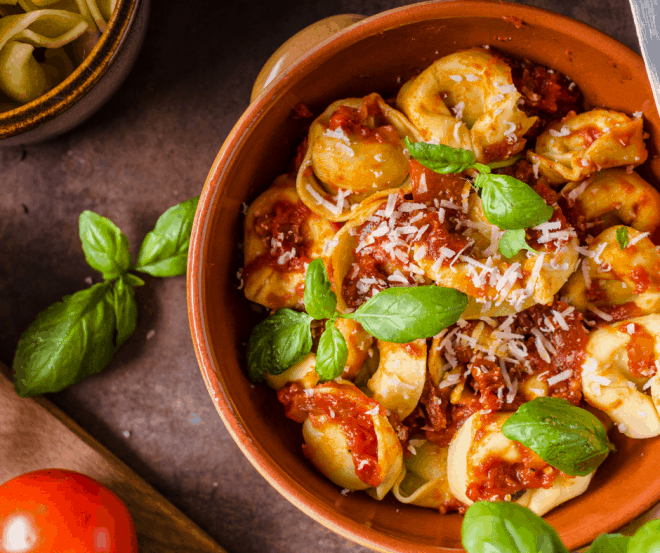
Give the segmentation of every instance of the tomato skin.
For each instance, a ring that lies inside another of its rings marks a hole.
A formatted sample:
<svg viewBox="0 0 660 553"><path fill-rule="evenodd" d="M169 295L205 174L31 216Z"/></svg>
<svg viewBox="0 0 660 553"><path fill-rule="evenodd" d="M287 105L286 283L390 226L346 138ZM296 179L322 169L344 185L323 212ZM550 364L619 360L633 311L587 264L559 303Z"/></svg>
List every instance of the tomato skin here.
<svg viewBox="0 0 660 553"><path fill-rule="evenodd" d="M0 486L0 553L138 553L136 534L132 519L127 507L114 493L92 478L76 472L60 469L45 469L27 473L12 479Z"/></svg>

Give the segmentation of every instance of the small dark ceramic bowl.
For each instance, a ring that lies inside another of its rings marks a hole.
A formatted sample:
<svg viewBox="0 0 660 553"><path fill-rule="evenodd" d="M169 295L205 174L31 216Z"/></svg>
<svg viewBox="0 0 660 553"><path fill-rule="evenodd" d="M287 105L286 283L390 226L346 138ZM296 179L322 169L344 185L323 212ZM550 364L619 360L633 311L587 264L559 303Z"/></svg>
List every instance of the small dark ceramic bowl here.
<svg viewBox="0 0 660 553"><path fill-rule="evenodd" d="M225 141L210 172L199 203L191 241L188 270L188 301L193 340L203 377L220 416L246 457L281 494L310 516L345 537L382 551L439 553L460 548L461 515L440 515L434 510L401 504L390 497L379 503L361 492L342 496L339 489L315 470L301 452L301 426L287 419L273 391L264 386L252 386L245 373L245 344L251 327L245 300L237 289L238 243L242 241L241 202L250 202L284 170L304 132L304 123L292 117L292 108L301 101L316 115L337 99L379 91L385 98L395 93L402 83L437 59L459 49L490 43L510 55L532 60L565 73L580 86L588 104L631 113L643 110L650 154L640 173L653 183L659 182L660 122L642 59L622 44L583 23L541 9L502 2L467 0L459 2L433 2L397 9L364 20L330 38L300 58L255 99ZM660 500L660 481L657 477L660 440L630 440L615 433L617 451L599 468L587 492L551 511L546 517L570 549L586 544L601 533L615 530Z"/></svg>
<svg viewBox="0 0 660 553"><path fill-rule="evenodd" d="M72 129L90 116L108 100L126 78L136 59L146 33L150 0L118 0L116 8L105 31L92 51L74 71L59 85L35 100L12 110L0 113L0 147L32 144L45 141Z"/></svg>

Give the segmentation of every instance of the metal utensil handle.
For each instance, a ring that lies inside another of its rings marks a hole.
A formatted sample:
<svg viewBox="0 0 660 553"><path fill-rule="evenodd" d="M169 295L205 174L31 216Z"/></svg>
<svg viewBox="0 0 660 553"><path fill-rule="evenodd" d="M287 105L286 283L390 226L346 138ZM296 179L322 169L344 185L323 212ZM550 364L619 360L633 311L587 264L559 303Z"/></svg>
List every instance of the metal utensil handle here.
<svg viewBox="0 0 660 553"><path fill-rule="evenodd" d="M660 112L660 77L659 73L660 65L660 34L658 30L657 22L660 21L660 7L657 0L630 0L630 3L639 40L648 75L653 92L656 106Z"/></svg>

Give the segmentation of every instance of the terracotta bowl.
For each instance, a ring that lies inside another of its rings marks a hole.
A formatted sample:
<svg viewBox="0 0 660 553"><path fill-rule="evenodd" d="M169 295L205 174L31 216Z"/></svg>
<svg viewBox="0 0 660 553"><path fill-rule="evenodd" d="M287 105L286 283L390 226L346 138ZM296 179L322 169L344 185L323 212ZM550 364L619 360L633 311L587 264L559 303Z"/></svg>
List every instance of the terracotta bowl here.
<svg viewBox="0 0 660 553"><path fill-rule="evenodd" d="M334 100L376 91L388 98L407 80L435 60L456 50L489 43L510 55L527 58L564 73L579 84L588 104L627 112L644 111L650 156L640 173L652 182L660 182L660 160L656 159L660 140L660 122L642 59L617 41L586 25L560 15L531 7L501 2L468 0L459 2L426 3L388 11L362 21L328 39L295 62L253 102L231 132L217 156L202 193L193 230L188 269L188 304L194 344L204 380L222 420L248 459L281 494L314 519L343 536L380 551L438 552L460 548L461 515L440 515L434 510L400 504L390 497L379 503L361 492L341 496L339 488L319 474L303 456L301 426L287 419L271 388L252 385L245 374L245 346L252 322L249 307L237 285L236 270L242 265L237 246L242 240L241 202L250 202L286 169L304 132L305 122L292 118L292 108L301 101L316 115ZM630 440L613 433L618 450L600 467L587 492L546 515L570 549L586 544L601 533L615 530L660 500L660 481L657 477L660 440ZM520 29L509 15L524 21Z"/></svg>
<svg viewBox="0 0 660 553"><path fill-rule="evenodd" d="M0 147L32 144L48 140L70 130L93 114L111 97L125 79L133 65L143 42L147 27L150 0L118 0L116 8L105 31L92 51L74 71L59 85L35 100L12 110L0 113Z"/></svg>

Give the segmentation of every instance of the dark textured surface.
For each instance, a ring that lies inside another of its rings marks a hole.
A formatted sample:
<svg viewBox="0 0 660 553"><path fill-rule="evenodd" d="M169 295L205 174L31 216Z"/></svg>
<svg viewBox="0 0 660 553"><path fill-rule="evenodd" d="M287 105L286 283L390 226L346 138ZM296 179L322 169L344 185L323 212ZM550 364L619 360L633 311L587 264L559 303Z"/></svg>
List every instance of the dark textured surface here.
<svg viewBox="0 0 660 553"><path fill-rule="evenodd" d="M100 276L85 264L77 232L77 216L88 208L112 219L129 237L134 256L142 239L167 207L198 194L220 145L247 105L254 77L272 52L291 35L312 22L336 13L372 14L412 2L392 0L352 0L240 2L155 0L146 44L131 75L115 97L87 123L48 144L0 151L0 360L10 365L17 340L38 312L61 297L84 287L88 276L98 283ZM136 292L140 310L138 330L103 373L50 398L60 407L232 552L315 551L367 551L320 526L287 502L248 463L223 426L211 403L197 366L188 326L184 277L151 280ZM626 0L531 0L524 3L551 9L591 24L639 52L630 10Z"/></svg>

